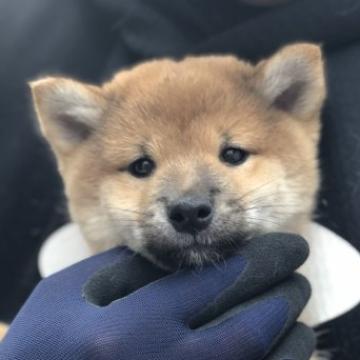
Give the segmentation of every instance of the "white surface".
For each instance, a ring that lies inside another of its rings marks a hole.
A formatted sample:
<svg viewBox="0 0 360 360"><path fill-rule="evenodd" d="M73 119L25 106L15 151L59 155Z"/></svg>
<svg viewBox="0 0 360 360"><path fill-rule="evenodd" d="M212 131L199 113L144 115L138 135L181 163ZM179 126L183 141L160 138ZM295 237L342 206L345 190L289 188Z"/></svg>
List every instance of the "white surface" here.
<svg viewBox="0 0 360 360"><path fill-rule="evenodd" d="M310 244L310 256L305 265L300 268L300 272L304 274L311 282L314 294L300 319L310 325L315 325L334 318L346 312L359 303L360 299L360 255L351 245L331 231L315 223L311 223L303 234ZM76 224L67 224L51 235L44 244L39 254L39 268L42 276L46 277L91 255L91 251Z"/></svg>
<svg viewBox="0 0 360 360"><path fill-rule="evenodd" d="M92 254L90 249L83 237L78 226L74 222L63 226L50 235L48 239L45 242L40 250L38 261L39 272L43 278L48 276L63 269L88 257Z"/></svg>
<svg viewBox="0 0 360 360"><path fill-rule="evenodd" d="M346 241L328 229L316 223L311 223L303 234L304 238L308 240L310 247L310 255L308 261L298 270L309 279L312 285L312 296L300 320L305 322L309 325L316 325L334 318L346 312L355 306L360 303L360 257L359 252Z"/></svg>

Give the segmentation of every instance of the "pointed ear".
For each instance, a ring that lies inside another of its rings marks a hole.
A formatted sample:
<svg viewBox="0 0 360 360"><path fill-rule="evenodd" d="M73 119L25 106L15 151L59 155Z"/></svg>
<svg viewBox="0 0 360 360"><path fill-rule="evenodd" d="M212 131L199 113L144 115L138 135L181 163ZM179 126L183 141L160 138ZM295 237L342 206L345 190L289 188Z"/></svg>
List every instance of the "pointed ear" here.
<svg viewBox="0 0 360 360"><path fill-rule="evenodd" d="M94 132L101 122L101 118L105 107L105 99L102 94L101 89L95 86L87 85L70 79L49 77L32 82L30 84L35 108L42 132L54 149L57 155L68 155Z"/></svg>
<svg viewBox="0 0 360 360"><path fill-rule="evenodd" d="M256 89L265 99L268 104L284 111L291 113L296 117L303 118L311 118L320 112L326 93L325 87L324 68L320 46L304 43L287 46L282 49L270 58L259 63L256 70Z"/></svg>

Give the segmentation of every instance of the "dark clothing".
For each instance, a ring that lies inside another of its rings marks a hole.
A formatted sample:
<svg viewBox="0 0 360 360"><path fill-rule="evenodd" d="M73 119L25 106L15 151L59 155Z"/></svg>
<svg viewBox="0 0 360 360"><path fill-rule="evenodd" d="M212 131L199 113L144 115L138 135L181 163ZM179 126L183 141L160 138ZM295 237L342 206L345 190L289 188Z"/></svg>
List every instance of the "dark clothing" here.
<svg viewBox="0 0 360 360"><path fill-rule="evenodd" d="M60 179L52 157L34 124L26 81L47 73L61 73L87 81L100 82L116 70L153 57L208 53L234 53L241 57L256 60L268 55L284 44L297 41L310 41L323 43L327 59L329 95L323 115L323 135L321 145L321 161L323 173L322 193L319 198L318 220L348 240L360 250L360 127L360 3L356 0L294 0L285 5L272 8L258 8L244 5L238 0L183 0L179 1L157 0L31 0L2 1L0 3L0 52L1 56L0 79L0 154L2 164L0 172L0 284L2 289L0 297L0 318L8 320L14 315L39 278L37 271L37 253L42 242L53 230L66 221L66 214ZM360 307L325 326L332 328L324 342L327 347L339 349L334 359L353 359L360 351L359 339Z"/></svg>

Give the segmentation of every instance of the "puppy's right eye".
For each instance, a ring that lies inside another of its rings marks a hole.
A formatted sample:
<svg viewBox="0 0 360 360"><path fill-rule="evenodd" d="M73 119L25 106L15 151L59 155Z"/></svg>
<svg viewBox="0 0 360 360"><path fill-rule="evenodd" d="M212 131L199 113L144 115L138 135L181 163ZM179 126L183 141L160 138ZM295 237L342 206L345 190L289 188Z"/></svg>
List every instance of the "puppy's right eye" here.
<svg viewBox="0 0 360 360"><path fill-rule="evenodd" d="M155 168L155 162L151 159L147 157L143 157L135 161L129 165L128 170L133 176L140 178L146 177L150 176L153 172Z"/></svg>

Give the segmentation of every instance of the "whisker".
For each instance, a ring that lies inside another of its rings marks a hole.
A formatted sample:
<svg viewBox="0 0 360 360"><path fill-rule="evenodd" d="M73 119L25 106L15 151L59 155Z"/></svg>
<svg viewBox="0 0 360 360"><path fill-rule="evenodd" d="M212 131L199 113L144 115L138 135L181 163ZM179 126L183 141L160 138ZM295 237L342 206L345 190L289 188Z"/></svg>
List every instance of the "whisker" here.
<svg viewBox="0 0 360 360"><path fill-rule="evenodd" d="M260 190L267 186L274 185L272 184L280 179L277 177L275 177L271 179L252 189L251 189L243 194L239 197L235 199L240 201L244 200L249 196L255 192ZM295 178L302 175L301 171L304 167L305 166L300 166L299 168L291 173L286 174L285 176L288 178Z"/></svg>
<svg viewBox="0 0 360 360"><path fill-rule="evenodd" d="M131 209L119 207L107 205L104 206L104 207L109 210L114 210L119 211L132 213L141 215L145 215L148 213Z"/></svg>
<svg viewBox="0 0 360 360"><path fill-rule="evenodd" d="M278 226L282 225L281 224L281 222L279 222L265 218L258 218L248 217L246 218L247 222L251 222L252 220L253 224L259 224L259 222L265 222L277 225Z"/></svg>
<svg viewBox="0 0 360 360"><path fill-rule="evenodd" d="M240 196L236 198L233 199L236 201L242 201L245 203L249 200L250 202L254 202L258 200L259 199L268 198L274 195L278 195L278 193L277 191L267 192L263 192L260 191L256 192L258 193L254 192L251 194L256 194L256 197L249 199L249 197ZM293 195L298 194L296 195L300 195L304 193L304 191L299 191L295 188L297 187L292 187L291 192ZM303 190L302 187L301 190Z"/></svg>
<svg viewBox="0 0 360 360"><path fill-rule="evenodd" d="M276 205L266 204L262 205L260 204L261 205L256 205L249 207L247 207L243 210L247 211L252 210L272 209L301 209L301 208L297 203L296 205L292 204L274 204Z"/></svg>

